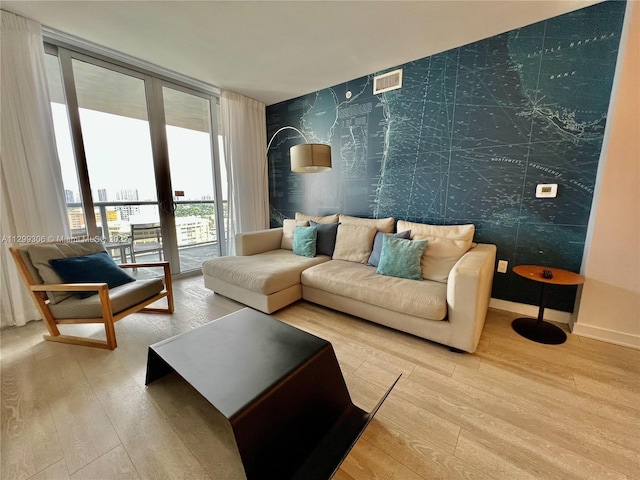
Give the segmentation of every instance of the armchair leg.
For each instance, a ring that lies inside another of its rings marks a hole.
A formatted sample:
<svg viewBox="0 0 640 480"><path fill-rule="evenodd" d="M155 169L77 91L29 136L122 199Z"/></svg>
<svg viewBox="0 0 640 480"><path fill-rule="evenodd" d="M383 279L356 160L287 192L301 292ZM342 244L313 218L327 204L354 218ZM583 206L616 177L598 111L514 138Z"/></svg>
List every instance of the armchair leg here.
<svg viewBox="0 0 640 480"><path fill-rule="evenodd" d="M113 321L109 322L105 320L105 333L107 340L107 346L111 351L117 347L117 343Z"/></svg>
<svg viewBox="0 0 640 480"><path fill-rule="evenodd" d="M105 341L97 340L91 340L86 338L67 335L61 335L63 334L57 336L43 335L43 338L48 341L91 347L94 347L114 350L112 349L116 347L111 348Z"/></svg>
<svg viewBox="0 0 640 480"><path fill-rule="evenodd" d="M174 310L174 303L172 281L171 274L169 265L164 265L164 276L165 288L167 291L167 298L168 312L173 314Z"/></svg>
<svg viewBox="0 0 640 480"><path fill-rule="evenodd" d="M46 326L51 336L56 337L61 334L56 324L54 319L50 313L48 309L42 308L36 301L43 320L43 322ZM32 291L32 295L35 296Z"/></svg>
<svg viewBox="0 0 640 480"><path fill-rule="evenodd" d="M99 292L101 305L102 305L102 317L104 320L107 349L108 348L112 350L117 347L113 315L111 308L111 305L109 297L108 289L104 289Z"/></svg>
<svg viewBox="0 0 640 480"><path fill-rule="evenodd" d="M167 311L169 313L173 313L174 311L174 305L173 294L170 292L167 297L168 308Z"/></svg>

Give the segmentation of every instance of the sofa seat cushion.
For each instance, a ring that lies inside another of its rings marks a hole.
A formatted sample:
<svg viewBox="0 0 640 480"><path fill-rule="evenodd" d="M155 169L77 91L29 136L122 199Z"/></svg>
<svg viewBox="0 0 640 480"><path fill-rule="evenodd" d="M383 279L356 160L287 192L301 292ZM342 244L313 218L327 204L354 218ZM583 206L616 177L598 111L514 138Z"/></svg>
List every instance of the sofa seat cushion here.
<svg viewBox="0 0 640 480"><path fill-rule="evenodd" d="M116 314L158 294L163 290L164 286L162 279L150 279L148 280L138 280L110 289L109 292L112 308L112 313ZM102 317L102 313L99 295L94 295L84 299L74 295L56 304L50 304L50 310L55 319L85 318L97 318Z"/></svg>
<svg viewBox="0 0 640 480"><path fill-rule="evenodd" d="M317 256L312 258L296 255L290 250L280 249L249 256L232 256L215 258L205 261L202 266L203 274L211 276L231 284L265 295L269 295L300 283L301 272L305 269L330 260L328 256Z"/></svg>
<svg viewBox="0 0 640 480"><path fill-rule="evenodd" d="M302 284L319 290L349 298L397 312L430 320L444 320L447 313L447 304L446 299L447 285L427 280L412 280L376 274L375 267L342 260L333 260L310 268L302 272Z"/></svg>

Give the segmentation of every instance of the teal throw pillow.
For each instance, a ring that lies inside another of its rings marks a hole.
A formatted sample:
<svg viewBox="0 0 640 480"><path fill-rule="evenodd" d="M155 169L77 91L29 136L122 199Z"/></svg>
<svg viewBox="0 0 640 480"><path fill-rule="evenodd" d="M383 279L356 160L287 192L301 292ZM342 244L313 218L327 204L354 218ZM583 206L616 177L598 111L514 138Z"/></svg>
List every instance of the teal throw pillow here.
<svg viewBox="0 0 640 480"><path fill-rule="evenodd" d="M427 245L427 240L411 240L398 238L385 234L382 240L382 246L380 258L376 273L391 276L417 280L421 280L421 258Z"/></svg>
<svg viewBox="0 0 640 480"><path fill-rule="evenodd" d="M381 253L383 236L388 234L379 231L375 234L374 240L373 249L368 261L366 265L378 267L379 262ZM410 239L411 233L411 229L406 231L400 232L393 234L389 234L397 238Z"/></svg>
<svg viewBox="0 0 640 480"><path fill-rule="evenodd" d="M295 226L292 249L294 254L307 257L315 257L316 253L317 232L317 228L313 226L306 227L304 226Z"/></svg>
<svg viewBox="0 0 640 480"><path fill-rule="evenodd" d="M135 279L129 275L113 261L109 255L105 251L89 255L49 260L51 266L62 279L66 283L106 283L110 289L121 285L135 281ZM80 291L75 294L80 298L86 298L99 293L95 291Z"/></svg>

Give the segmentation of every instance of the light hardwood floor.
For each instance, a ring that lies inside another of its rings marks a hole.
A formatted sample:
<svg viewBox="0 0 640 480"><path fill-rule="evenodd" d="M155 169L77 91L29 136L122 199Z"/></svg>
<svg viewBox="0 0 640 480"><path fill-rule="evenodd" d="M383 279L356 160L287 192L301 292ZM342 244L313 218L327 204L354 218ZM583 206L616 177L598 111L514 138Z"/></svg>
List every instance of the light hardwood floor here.
<svg viewBox="0 0 640 480"><path fill-rule="evenodd" d="M587 479L640 479L640 352L572 335L563 346L543 346L519 337L509 326L514 314L491 310L476 354L455 354L442 346L302 301L276 313L274 317L332 342L354 402L369 411L400 372L401 380L335 476L336 480L369 479L415 480L424 479ZM136 314L116 323L119 348L112 351L45 342L41 321L1 331L1 480L26 479L238 479L238 454L231 446L229 429L210 405L174 374L146 388L144 384L147 346L235 311L243 306L204 289L200 276L175 281L176 312L173 316ZM67 326L73 329L100 330L93 326Z"/></svg>

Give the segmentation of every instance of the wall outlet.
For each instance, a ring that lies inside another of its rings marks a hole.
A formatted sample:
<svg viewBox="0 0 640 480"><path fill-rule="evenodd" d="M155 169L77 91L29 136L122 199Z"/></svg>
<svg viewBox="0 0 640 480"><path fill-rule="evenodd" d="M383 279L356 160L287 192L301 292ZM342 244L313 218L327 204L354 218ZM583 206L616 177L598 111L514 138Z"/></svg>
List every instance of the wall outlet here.
<svg viewBox="0 0 640 480"><path fill-rule="evenodd" d="M508 261L504 260L500 260L498 261L497 272L500 273L506 273L507 271L508 265Z"/></svg>

